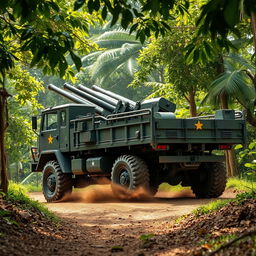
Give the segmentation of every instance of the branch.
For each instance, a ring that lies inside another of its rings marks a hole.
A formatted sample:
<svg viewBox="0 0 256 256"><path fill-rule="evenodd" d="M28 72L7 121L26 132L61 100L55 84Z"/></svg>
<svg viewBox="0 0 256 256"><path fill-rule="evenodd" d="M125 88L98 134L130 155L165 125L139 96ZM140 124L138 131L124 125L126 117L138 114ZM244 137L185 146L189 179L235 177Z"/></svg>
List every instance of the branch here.
<svg viewBox="0 0 256 256"><path fill-rule="evenodd" d="M256 229L254 230L252 230L248 232L244 233L241 235L233 239L225 244L224 244L217 249L209 253L207 256L211 256L217 253L225 248L226 248L238 241L248 236L255 235L256 235Z"/></svg>
<svg viewBox="0 0 256 256"><path fill-rule="evenodd" d="M190 102L190 100L184 92L183 95L185 99L186 99L189 104Z"/></svg>
<svg viewBox="0 0 256 256"><path fill-rule="evenodd" d="M250 70L244 70L242 71L246 71L245 72L249 77L252 81L255 87L256 85L256 78L252 73Z"/></svg>

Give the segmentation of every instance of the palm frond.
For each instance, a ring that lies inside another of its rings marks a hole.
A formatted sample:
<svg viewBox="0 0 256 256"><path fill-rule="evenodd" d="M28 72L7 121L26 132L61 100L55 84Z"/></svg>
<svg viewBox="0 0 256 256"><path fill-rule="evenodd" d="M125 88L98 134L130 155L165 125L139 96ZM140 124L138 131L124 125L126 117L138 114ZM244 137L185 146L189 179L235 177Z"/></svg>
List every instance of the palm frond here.
<svg viewBox="0 0 256 256"><path fill-rule="evenodd" d="M112 30L114 31L110 31L106 32L94 39L94 40L97 44L99 41L112 40L119 40L129 42L135 43L139 43L140 44L139 40L137 40L135 35L131 34L128 33L128 32L121 30Z"/></svg>
<svg viewBox="0 0 256 256"><path fill-rule="evenodd" d="M140 46L133 45L129 45L128 47L109 50L103 53L99 56L97 60L94 64L92 70L92 79L100 79L105 76L109 76L111 73L115 72L118 67L123 63L126 62L136 54L137 54L140 48Z"/></svg>
<svg viewBox="0 0 256 256"><path fill-rule="evenodd" d="M96 41L96 43L97 43L99 47L104 48L111 49L123 47L121 46L126 43L128 42L125 40L102 40L100 41ZM142 45L136 42L129 42L127 43L133 44L137 44L141 45L142 48Z"/></svg>
<svg viewBox="0 0 256 256"><path fill-rule="evenodd" d="M234 53L230 53L226 58L228 58L232 60L236 63L237 63L244 68L246 68L253 72L255 72L255 66L249 63L246 59L241 56Z"/></svg>
<svg viewBox="0 0 256 256"><path fill-rule="evenodd" d="M165 85L164 83L158 82L145 82L144 85L150 87L159 88Z"/></svg>
<svg viewBox="0 0 256 256"><path fill-rule="evenodd" d="M82 60L82 65L83 67L88 66L94 63L97 59L102 53L102 51L96 51L98 52L93 52L83 57L82 56L81 62Z"/></svg>
<svg viewBox="0 0 256 256"><path fill-rule="evenodd" d="M208 93L203 101L203 102L210 101L214 101L218 100L221 94L223 93L229 97L238 99L244 106L248 105L248 103L255 97L255 93L254 88L248 85L248 80L243 70L235 70L231 72L226 72L224 73L215 80L211 85Z"/></svg>

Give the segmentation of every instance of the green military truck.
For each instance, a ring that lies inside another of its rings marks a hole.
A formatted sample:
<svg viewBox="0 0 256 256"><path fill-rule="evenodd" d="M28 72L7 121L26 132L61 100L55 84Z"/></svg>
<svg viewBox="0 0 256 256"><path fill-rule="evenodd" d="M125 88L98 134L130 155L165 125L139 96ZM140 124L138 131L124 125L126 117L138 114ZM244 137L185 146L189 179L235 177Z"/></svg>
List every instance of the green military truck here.
<svg viewBox="0 0 256 256"><path fill-rule="evenodd" d="M32 148L33 160L31 166L32 172L43 172L43 178L42 183L44 196L48 202L60 200L66 193L70 193L73 187L78 187L95 183L99 177L107 177L112 183L120 185L132 190L142 186L155 194L160 183L167 182L172 185L191 186L196 197L203 198L218 197L223 193L226 183L226 172L224 164L224 156L213 154L217 150L229 150L235 144L245 144L245 121L242 113L231 110L218 110L214 115L183 119L175 118L175 104L163 98L152 99L140 102L135 102L116 94L96 86L89 88L81 85L75 87L65 83L64 90L52 85L47 87L74 102L73 103L49 108L42 111L40 129L38 136L38 148ZM32 123L33 129L37 129L37 117L32 117Z"/></svg>

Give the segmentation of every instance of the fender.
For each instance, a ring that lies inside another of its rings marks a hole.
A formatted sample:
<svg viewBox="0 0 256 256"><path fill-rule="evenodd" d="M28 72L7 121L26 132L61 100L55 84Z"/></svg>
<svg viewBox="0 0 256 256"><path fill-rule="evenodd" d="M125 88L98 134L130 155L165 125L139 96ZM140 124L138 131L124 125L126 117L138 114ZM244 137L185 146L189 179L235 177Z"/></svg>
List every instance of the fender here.
<svg viewBox="0 0 256 256"><path fill-rule="evenodd" d="M64 155L60 150L45 150L40 153L39 160L35 171L38 172L42 172L45 165L48 161L56 160L58 163L63 173L71 173L71 163L70 159L65 156Z"/></svg>

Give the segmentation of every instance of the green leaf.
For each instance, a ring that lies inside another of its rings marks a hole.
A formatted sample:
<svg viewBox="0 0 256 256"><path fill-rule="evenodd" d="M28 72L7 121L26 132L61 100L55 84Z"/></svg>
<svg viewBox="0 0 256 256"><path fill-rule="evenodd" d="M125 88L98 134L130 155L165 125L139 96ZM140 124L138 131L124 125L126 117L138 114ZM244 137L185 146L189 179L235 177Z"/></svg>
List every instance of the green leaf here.
<svg viewBox="0 0 256 256"><path fill-rule="evenodd" d="M198 63L199 57L199 49L197 49L194 51L194 55L193 59L194 63Z"/></svg>
<svg viewBox="0 0 256 256"><path fill-rule="evenodd" d="M81 8L85 2L85 0L76 0L74 5L74 9L75 11Z"/></svg>
<svg viewBox="0 0 256 256"><path fill-rule="evenodd" d="M250 143L248 147L248 148L252 150L256 145L254 142L252 143Z"/></svg>
<svg viewBox="0 0 256 256"><path fill-rule="evenodd" d="M123 11L122 12L121 26L125 29L128 27L129 23L132 23L133 20L133 16L131 12L127 9L126 9Z"/></svg>
<svg viewBox="0 0 256 256"><path fill-rule="evenodd" d="M235 25L239 22L240 18L240 8L239 3L240 5L240 0L230 0L226 2L228 3L227 4L224 10L224 17L226 21L230 26L234 26Z"/></svg>
<svg viewBox="0 0 256 256"><path fill-rule="evenodd" d="M101 17L102 15L103 20L105 20L107 16L107 8L105 5L102 10Z"/></svg>
<svg viewBox="0 0 256 256"><path fill-rule="evenodd" d="M111 21L111 25L112 27L115 23L116 24L117 21L119 17L119 12L118 11L114 11L113 16Z"/></svg>
<svg viewBox="0 0 256 256"><path fill-rule="evenodd" d="M52 8L54 10L57 12L59 12L60 8L59 7L56 3L52 1L53 2L49 2L49 4Z"/></svg>
<svg viewBox="0 0 256 256"><path fill-rule="evenodd" d="M71 51L70 50L70 54L73 61L75 65L77 70L79 71L82 66L82 63L80 58L75 54Z"/></svg>
<svg viewBox="0 0 256 256"><path fill-rule="evenodd" d="M235 146L234 149L237 150L243 148L243 145L239 144Z"/></svg>
<svg viewBox="0 0 256 256"><path fill-rule="evenodd" d="M130 34L137 29L138 25L138 23L134 23L136 24L132 25L129 32Z"/></svg>
<svg viewBox="0 0 256 256"><path fill-rule="evenodd" d="M145 41L145 34L143 30L142 30L137 33L139 36L140 42L143 44Z"/></svg>
<svg viewBox="0 0 256 256"><path fill-rule="evenodd" d="M87 6L90 14L91 13L92 13L94 9L94 1L93 0L89 0L87 4Z"/></svg>
<svg viewBox="0 0 256 256"><path fill-rule="evenodd" d="M99 0L95 0L94 3L94 10L97 11L100 9L100 1Z"/></svg>
<svg viewBox="0 0 256 256"><path fill-rule="evenodd" d="M60 77L63 77L65 74L66 70L68 67L67 61L63 58L64 59L59 60L59 68L60 74L59 72Z"/></svg>
<svg viewBox="0 0 256 256"><path fill-rule="evenodd" d="M151 3L151 8L153 16L157 15L156 14L159 10L160 5L160 1L158 0L152 0Z"/></svg>

